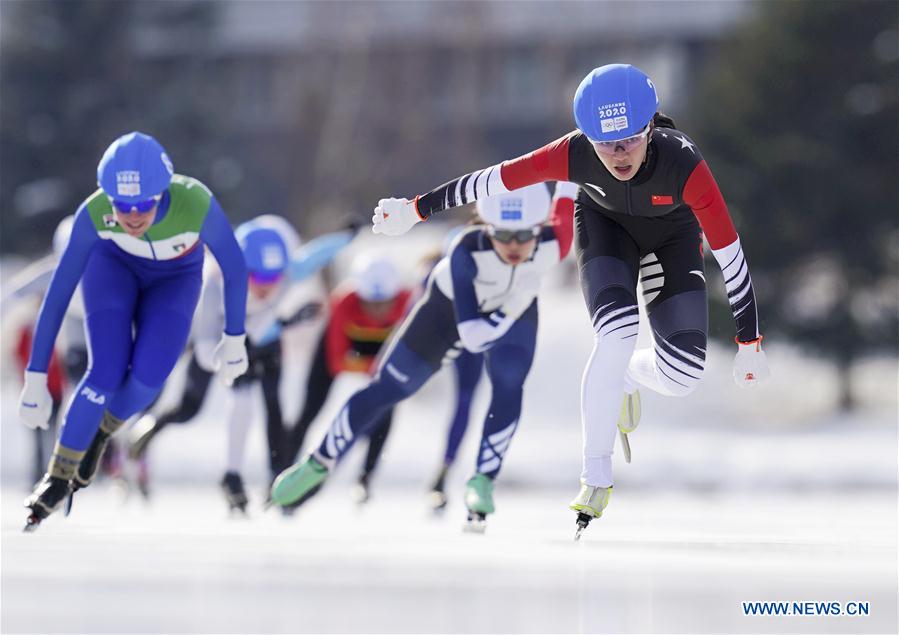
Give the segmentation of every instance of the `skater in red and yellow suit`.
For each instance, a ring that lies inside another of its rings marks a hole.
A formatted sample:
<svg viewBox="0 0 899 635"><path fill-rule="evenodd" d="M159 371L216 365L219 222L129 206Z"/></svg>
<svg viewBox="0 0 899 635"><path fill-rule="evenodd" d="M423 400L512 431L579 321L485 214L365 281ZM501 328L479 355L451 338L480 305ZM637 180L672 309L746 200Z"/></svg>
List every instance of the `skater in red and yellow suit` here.
<svg viewBox="0 0 899 635"><path fill-rule="evenodd" d="M335 379L340 373L351 372L371 374L382 346L405 315L411 298L411 291L403 287L400 274L394 265L385 258L362 255L354 262L352 278L348 285L336 289L332 295L329 322L320 340L308 375L305 400L302 412L291 433L289 448L294 458L299 453L308 428L322 409ZM370 434L367 454L354 494L356 502L365 502L368 497L370 478L376 468L390 428L393 412L390 408Z"/></svg>

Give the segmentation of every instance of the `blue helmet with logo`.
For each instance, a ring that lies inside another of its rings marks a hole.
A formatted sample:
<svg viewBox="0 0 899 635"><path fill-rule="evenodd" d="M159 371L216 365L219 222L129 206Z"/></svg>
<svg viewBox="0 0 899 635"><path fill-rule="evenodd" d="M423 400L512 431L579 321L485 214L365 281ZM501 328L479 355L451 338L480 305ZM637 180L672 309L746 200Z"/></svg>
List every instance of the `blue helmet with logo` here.
<svg viewBox="0 0 899 635"><path fill-rule="evenodd" d="M114 199L134 203L147 200L163 192L168 188L174 172L172 163L161 144L153 137L140 132L132 132L116 139L107 149L101 159L97 169L98 184L106 194Z"/></svg>
<svg viewBox="0 0 899 635"><path fill-rule="evenodd" d="M288 266L289 258L287 247L284 239L278 231L269 227L262 226L250 221L239 226L235 231L235 235L241 247L251 279L256 282L263 284L269 284L279 280Z"/></svg>
<svg viewBox="0 0 899 635"><path fill-rule="evenodd" d="M659 101L653 82L647 75L637 68L628 64L610 64L595 69L583 79L576 92L573 104L574 116L577 127L592 141L614 141L639 134L649 123L658 109Z"/></svg>

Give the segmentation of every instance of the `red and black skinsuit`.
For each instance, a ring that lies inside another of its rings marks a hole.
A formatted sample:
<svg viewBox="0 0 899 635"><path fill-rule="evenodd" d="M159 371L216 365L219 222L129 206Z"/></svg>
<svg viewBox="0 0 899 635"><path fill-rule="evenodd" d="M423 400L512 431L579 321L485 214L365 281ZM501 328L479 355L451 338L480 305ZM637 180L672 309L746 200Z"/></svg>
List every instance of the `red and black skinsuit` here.
<svg viewBox="0 0 899 635"><path fill-rule="evenodd" d="M297 457L309 426L323 407L335 379L341 372L358 372L371 373L375 367L377 357L383 345L407 312L411 297L411 291L403 290L391 300L392 304L384 316L377 319L366 311L362 301L355 291L337 290L332 294L329 321L318 345L308 374L304 406L296 424L290 433L289 446L290 457ZM362 476L367 477L376 467L390 428L393 412L392 408L382 418L370 436L369 445Z"/></svg>

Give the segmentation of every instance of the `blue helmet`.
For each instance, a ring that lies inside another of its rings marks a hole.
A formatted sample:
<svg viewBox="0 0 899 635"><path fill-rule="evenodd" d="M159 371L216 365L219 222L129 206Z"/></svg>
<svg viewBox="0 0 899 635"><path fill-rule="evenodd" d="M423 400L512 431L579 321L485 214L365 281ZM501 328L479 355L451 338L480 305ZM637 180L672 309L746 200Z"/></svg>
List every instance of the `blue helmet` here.
<svg viewBox="0 0 899 635"><path fill-rule="evenodd" d="M283 274L287 267L289 260L288 251L285 241L279 232L269 227L260 226L252 221L250 221L239 226L235 231L235 235L242 250L250 277L256 282L264 284L276 282Z"/></svg>
<svg viewBox="0 0 899 635"><path fill-rule="evenodd" d="M638 134L647 126L658 109L659 101L654 85L648 76L640 70L628 64L610 64L595 69L582 80L575 94L573 107L576 126L592 141L614 141Z"/></svg>
<svg viewBox="0 0 899 635"><path fill-rule="evenodd" d="M97 168L97 176L98 184L106 194L114 199L133 203L147 200L163 192L168 188L174 172L172 163L161 144L151 136L138 132L132 132L118 138L107 148Z"/></svg>

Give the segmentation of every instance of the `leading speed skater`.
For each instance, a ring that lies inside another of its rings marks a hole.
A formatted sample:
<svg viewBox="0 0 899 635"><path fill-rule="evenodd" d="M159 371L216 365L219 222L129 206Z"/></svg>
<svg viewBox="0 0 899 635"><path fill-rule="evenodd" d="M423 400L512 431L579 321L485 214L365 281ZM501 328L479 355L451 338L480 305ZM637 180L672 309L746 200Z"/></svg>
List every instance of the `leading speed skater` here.
<svg viewBox="0 0 899 635"><path fill-rule="evenodd" d="M617 428L625 443L639 422L639 387L667 396L686 396L695 389L704 371L708 328L706 283L702 258L703 234L723 272L728 297L736 325L735 382L745 388L767 379L769 372L758 326L756 299L746 258L721 192L697 145L660 111L654 82L638 68L627 64L611 64L594 69L581 81L573 100L575 130L528 154L461 176L415 198L380 199L373 216L373 232L395 237L447 209L549 180L571 181L580 186L575 207L575 243L582 290L595 336L594 347L583 375L581 397L584 444L580 490L569 507L576 512L579 530L604 512L613 487L612 454ZM635 350L638 322L637 283L641 278L653 343L650 348Z"/></svg>

